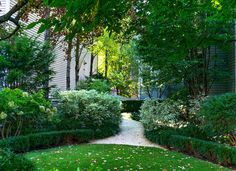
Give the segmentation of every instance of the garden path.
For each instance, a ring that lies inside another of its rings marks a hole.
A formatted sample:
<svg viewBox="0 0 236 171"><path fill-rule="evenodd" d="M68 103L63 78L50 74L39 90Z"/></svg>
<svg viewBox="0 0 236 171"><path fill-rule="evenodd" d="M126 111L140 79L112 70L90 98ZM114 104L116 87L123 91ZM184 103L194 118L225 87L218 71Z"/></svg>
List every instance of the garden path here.
<svg viewBox="0 0 236 171"><path fill-rule="evenodd" d="M94 144L120 144L129 145L140 146L157 147L162 148L156 144L153 143L146 139L144 135L144 129L141 123L133 120L131 119L129 114L125 113L124 115L123 113L123 119L120 127L121 129L120 133L114 136L99 140L96 140L89 143Z"/></svg>

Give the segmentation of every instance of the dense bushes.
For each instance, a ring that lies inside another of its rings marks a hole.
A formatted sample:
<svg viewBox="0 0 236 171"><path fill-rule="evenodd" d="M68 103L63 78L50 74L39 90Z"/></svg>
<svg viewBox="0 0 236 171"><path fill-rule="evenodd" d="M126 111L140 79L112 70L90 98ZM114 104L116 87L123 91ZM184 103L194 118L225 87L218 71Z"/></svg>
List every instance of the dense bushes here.
<svg viewBox="0 0 236 171"><path fill-rule="evenodd" d="M221 137L225 138L225 142L227 139L230 144L232 142L231 146L232 145L236 145L236 132L235 134L236 128L236 94L224 94L226 95L216 96L210 97L206 99L202 105L199 115L200 115L202 121L200 127L204 130L206 130L208 136L210 137L219 139ZM230 141L230 138L235 136L235 141Z"/></svg>
<svg viewBox="0 0 236 171"><path fill-rule="evenodd" d="M110 93L111 91L111 87L107 80L103 79L98 79L88 78L85 80L81 80L77 86L76 90L96 90L97 92L104 93Z"/></svg>
<svg viewBox="0 0 236 171"><path fill-rule="evenodd" d="M181 120L181 115L182 105L178 102L170 100L167 100L163 102L160 102L156 100L146 100L141 108L141 120L144 125L145 129L150 130L154 130L163 127L172 127L176 128L179 127L185 123Z"/></svg>
<svg viewBox="0 0 236 171"><path fill-rule="evenodd" d="M0 170L3 171L3 170L8 171L33 171L34 169L34 167L32 163L26 159L21 155L19 155L15 154L8 150L6 150L0 149Z"/></svg>
<svg viewBox="0 0 236 171"><path fill-rule="evenodd" d="M145 129L145 134L147 138L159 144L192 154L199 157L199 156L218 163L226 165L236 165L236 148L221 143L226 143L233 146L236 146L236 137L235 133L236 125L236 94L225 94L223 95L210 97L206 98L192 99L186 101L172 100L168 99L161 103L154 100L145 101L141 109L141 121L143 122Z"/></svg>
<svg viewBox="0 0 236 171"><path fill-rule="evenodd" d="M152 141L165 146L176 149L180 151L185 152L189 154L194 155L198 157L200 156L209 160L225 165L236 165L236 147L232 147L225 145L209 141L202 140L194 138L179 135L177 134L179 133L174 130L168 129L161 129L163 130L147 131L145 133L146 137Z"/></svg>
<svg viewBox="0 0 236 171"><path fill-rule="evenodd" d="M133 112L139 112L139 110L140 110L143 103L143 100L123 100L122 103L122 112L132 113Z"/></svg>
<svg viewBox="0 0 236 171"><path fill-rule="evenodd" d="M0 148L6 148L11 150L14 152L18 153L25 152L37 149L49 148L55 146L66 144L79 143L83 143L93 139L96 138L95 132L92 130L84 129L86 130L79 129L81 130L58 131L48 132L43 133L31 134L25 136L21 136L11 137L6 139L0 140Z"/></svg>
<svg viewBox="0 0 236 171"><path fill-rule="evenodd" d="M59 97L58 113L61 121L59 127L59 128L64 130L69 129L89 128L92 129L101 129L105 127L109 127L118 129L121 119L121 103L119 99L114 97L107 94L100 94L94 90L88 91L82 90L80 91L68 91L59 93L58 99Z"/></svg>
<svg viewBox="0 0 236 171"><path fill-rule="evenodd" d="M35 132L45 131L51 125L51 121L56 110L56 109L52 108L51 103L44 98L44 94L42 92L31 94L29 94L18 89L13 90L5 89L0 92L0 134L1 132L0 138L5 138L10 136L14 136L32 133Z"/></svg>

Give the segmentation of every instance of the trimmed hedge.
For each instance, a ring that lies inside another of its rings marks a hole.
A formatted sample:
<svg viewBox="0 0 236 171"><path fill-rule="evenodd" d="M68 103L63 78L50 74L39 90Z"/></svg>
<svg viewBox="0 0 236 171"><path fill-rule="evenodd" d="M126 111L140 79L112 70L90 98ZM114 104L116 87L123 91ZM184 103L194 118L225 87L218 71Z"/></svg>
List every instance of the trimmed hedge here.
<svg viewBox="0 0 236 171"><path fill-rule="evenodd" d="M142 105L144 101L142 100L123 100L122 103L122 108L123 106L122 112L132 113L133 112L139 112L139 109L140 111Z"/></svg>
<svg viewBox="0 0 236 171"><path fill-rule="evenodd" d="M236 165L236 147L232 147L225 145L213 142L201 140L199 139L188 137L177 135L173 135L171 139L173 140L172 142L172 146L184 152L189 152L196 155L197 154L212 161L225 165Z"/></svg>
<svg viewBox="0 0 236 171"><path fill-rule="evenodd" d="M136 121L140 121L141 119L140 112L132 112L131 114L131 118Z"/></svg>
<svg viewBox="0 0 236 171"><path fill-rule="evenodd" d="M19 154L15 154L12 152L8 150L4 150L0 149L0 170L3 171L33 171L35 169L33 163L24 157L23 155Z"/></svg>
<svg viewBox="0 0 236 171"><path fill-rule="evenodd" d="M7 148L14 152L18 153L27 152L32 150L48 148L50 147L62 145L64 144L81 143L87 142L95 138L95 132L92 130L84 130L80 129L82 130L59 131L49 132L44 133L32 134L25 136L21 136L11 137L6 139L0 140L0 148Z"/></svg>
<svg viewBox="0 0 236 171"><path fill-rule="evenodd" d="M146 137L152 141L169 148L173 148L179 150L179 151L189 153L195 156L200 156L214 162L219 163L223 165L236 165L236 147L232 147L225 145L209 141L202 140L194 138L179 135L178 136L176 131L172 129L165 129L167 130L146 131L145 132Z"/></svg>

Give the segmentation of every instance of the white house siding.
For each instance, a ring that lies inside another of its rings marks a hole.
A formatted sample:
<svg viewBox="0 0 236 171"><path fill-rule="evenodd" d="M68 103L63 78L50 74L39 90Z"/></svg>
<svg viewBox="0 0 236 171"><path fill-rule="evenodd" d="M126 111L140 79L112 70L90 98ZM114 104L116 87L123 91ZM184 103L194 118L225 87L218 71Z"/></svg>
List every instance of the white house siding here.
<svg viewBox="0 0 236 171"><path fill-rule="evenodd" d="M50 85L56 85L56 89L62 90L66 90L66 72L67 62L65 59L65 54L63 51L63 46L58 45L55 49L55 53L56 57L55 63L52 66L52 67L56 73L56 74L53 79L50 83ZM79 73L80 80L84 80L90 73L91 54L85 50L82 53L81 58L83 59L80 61L82 64L80 70L80 75ZM71 81L71 85L70 83L71 89L75 89L76 85L75 78L75 53L74 50L72 54L71 71L70 75ZM97 57L94 61L93 68L93 73L96 73L97 71ZM85 56L84 60L83 57L83 56Z"/></svg>
<svg viewBox="0 0 236 171"><path fill-rule="evenodd" d="M53 63L51 67L53 68L56 73L54 77L50 83L50 85L55 85L57 89L62 90L66 90L66 69L65 52L62 50L64 49L63 45L57 45L55 49L55 54L56 58L54 63ZM87 53L87 54L83 61L81 61L82 64L80 72L80 78L81 80L86 78L86 76L89 76L90 70L90 62L91 56L90 54L85 51L84 51L82 56L86 54ZM10 10L16 3L16 0L0 0L1 3L0 8L3 11L0 11L0 16L4 14ZM25 31L26 34L31 37L37 37L38 40L43 42L45 34L43 33L39 35L37 33L39 26L36 26L35 28L28 30ZM74 51L72 57L71 70L71 89L73 89L76 87L75 80L75 55ZM35 22L38 18L39 17L35 14L30 14L28 23ZM94 73L96 73L97 67L97 59L95 59L94 62ZM24 23L22 24L28 24L26 23L22 22Z"/></svg>
<svg viewBox="0 0 236 171"><path fill-rule="evenodd" d="M0 16L4 15L6 12L6 10L7 12L9 8L9 4L7 0L0 0Z"/></svg>

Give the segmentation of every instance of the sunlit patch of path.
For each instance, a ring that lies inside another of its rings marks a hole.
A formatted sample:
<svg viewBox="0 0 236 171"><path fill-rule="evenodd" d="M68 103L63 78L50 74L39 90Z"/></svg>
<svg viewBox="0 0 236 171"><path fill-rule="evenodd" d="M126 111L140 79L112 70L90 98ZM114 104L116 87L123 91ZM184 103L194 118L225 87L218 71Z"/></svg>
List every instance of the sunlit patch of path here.
<svg viewBox="0 0 236 171"><path fill-rule="evenodd" d="M151 142L144 137L144 129L141 123L133 120L131 119L129 114L125 113L124 115L123 113L123 119L120 127L121 129L120 133L116 135L105 139L97 140L90 142L92 144L120 144L129 145L139 146L156 147L161 147Z"/></svg>

